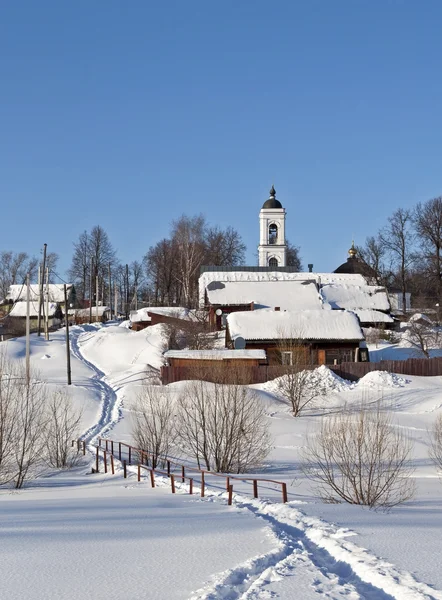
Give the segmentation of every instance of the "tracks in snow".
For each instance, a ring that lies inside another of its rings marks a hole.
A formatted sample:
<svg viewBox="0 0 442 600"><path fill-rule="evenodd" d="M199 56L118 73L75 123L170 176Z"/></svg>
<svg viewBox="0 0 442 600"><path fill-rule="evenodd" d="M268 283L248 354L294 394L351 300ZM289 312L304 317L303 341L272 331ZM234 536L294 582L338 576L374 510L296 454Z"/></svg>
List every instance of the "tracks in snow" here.
<svg viewBox="0 0 442 600"><path fill-rule="evenodd" d="M86 359L81 352L79 341L80 337L89 333L93 334L98 330L95 328L90 332L77 328L71 330L70 345L72 354L95 373L91 380L97 392L101 398L101 413L98 422L88 429L82 436L87 443L93 443L97 437L102 436L111 430L121 417L120 406L120 402L115 391L106 381L106 375L97 367L91 362Z"/></svg>
<svg viewBox="0 0 442 600"><path fill-rule="evenodd" d="M214 577L212 582L194 593L191 600L264 600L278 597L278 581L293 577L292 584L295 598L310 598L321 593L325 599L345 600L442 600L442 593L414 579L412 575L399 569L347 540L349 532L317 519L306 516L292 504L285 505L250 499L235 495L234 504L238 509L249 511L269 527L276 541L276 548L268 553L258 556ZM106 381L106 375L81 354L79 341L82 335L93 334L97 331L95 327L89 331L79 328L73 329L71 336L71 349L74 356L94 372L92 383L102 400L101 412L98 422L87 430L82 437L89 443L109 432L121 416L121 400L114 389ZM218 501L223 493L209 493L204 501Z"/></svg>
<svg viewBox="0 0 442 600"><path fill-rule="evenodd" d="M288 577L294 577L292 598L310 598L320 594L325 598L356 600L442 600L442 593L423 583L416 581L412 575L377 557L347 539L352 533L346 530L327 523L317 518L307 517L292 504L283 505L245 498L237 495L233 503L240 509L249 511L269 526L277 541L277 549L247 561L230 570L215 576L212 582L194 593L191 600L252 600L277 598L278 581ZM214 493L209 499L217 500Z"/></svg>

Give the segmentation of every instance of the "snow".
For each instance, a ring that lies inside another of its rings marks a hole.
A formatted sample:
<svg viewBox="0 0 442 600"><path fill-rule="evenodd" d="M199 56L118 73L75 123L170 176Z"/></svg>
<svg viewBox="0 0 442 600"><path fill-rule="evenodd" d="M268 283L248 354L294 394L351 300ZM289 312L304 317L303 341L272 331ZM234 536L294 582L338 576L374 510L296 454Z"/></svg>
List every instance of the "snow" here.
<svg viewBox="0 0 442 600"><path fill-rule="evenodd" d="M15 317L27 317L27 302L18 301L14 304L8 316ZM38 317L39 310L38 301L33 301L29 303L30 311L30 317L33 318ZM49 316L51 317L55 314L58 305L56 303L50 302L49 305ZM46 313L46 304L45 302L41 312L42 316Z"/></svg>
<svg viewBox="0 0 442 600"><path fill-rule="evenodd" d="M170 317L187 320L192 320L193 318L192 312L188 309L183 307L148 307L137 310L130 311L130 321L133 322L151 321L151 318L148 313L153 313Z"/></svg>
<svg viewBox="0 0 442 600"><path fill-rule="evenodd" d="M289 310L322 309L322 302L314 281L280 281L276 286L274 281L261 281L257 282L211 282L206 289L209 302L213 305L243 305L255 302L255 308L263 307L272 308L278 306L282 309Z"/></svg>
<svg viewBox="0 0 442 600"><path fill-rule="evenodd" d="M260 499L251 498L250 485L234 479L234 506L227 506L224 486L211 481L205 498L201 499L197 480L193 497L189 495L187 485L179 483L176 495L171 494L169 480L157 476L157 488L151 489L145 477L137 484L134 467L129 467L129 478L124 481L118 460L116 475L90 474L93 447L89 447L83 464L71 472L49 472L18 492L0 488L0 554L2 598L73 600L82 597L101 599L259 599L274 598L311 600L318 597L353 600L442 600L442 573L440 566L442 511L440 500L442 490L436 470L428 456L429 432L436 417L442 412L442 377L403 377L383 372L370 372L357 383L345 382L324 366L310 374L326 392L299 418L295 419L276 393L276 382L253 386L265 408L273 439L273 448L258 476L287 482L290 503L281 505L279 492L260 484ZM413 459L415 466L416 498L386 513L370 511L359 506L322 503L315 495L299 467L306 433L315 430L323 416L364 401L374 402L380 399L394 413L393 423L414 441ZM73 385L70 390L76 404L84 408L82 431L88 444L102 434L117 440L130 440L131 403L144 380L155 377L164 359L164 325L157 325L136 333L121 326L97 324L71 327ZM31 335L31 362L51 389L65 386L65 330L58 331L48 341ZM25 339L20 337L0 345L14 361L24 358ZM383 344L376 350L397 358L401 347ZM189 384L181 382L165 387L171 399ZM323 310L323 314L346 314Z"/></svg>
<svg viewBox="0 0 442 600"><path fill-rule="evenodd" d="M363 285L365 286L340 284L333 283L322 285L320 292L325 302L329 303L333 308L356 309L368 310L389 311L390 306L387 294L384 287Z"/></svg>
<svg viewBox="0 0 442 600"><path fill-rule="evenodd" d="M68 309L68 314L74 316L84 318L89 318L90 314L90 308L85 308L81 309ZM92 317L94 317L98 314L99 318L103 316L105 312L109 312L111 307L101 305L97 306L92 306Z"/></svg>
<svg viewBox="0 0 442 600"><path fill-rule="evenodd" d="M15 302L20 301L26 301L27 293L26 285L15 284L10 286L8 293L5 300L11 300ZM64 284L49 284L49 301L57 303L64 303ZM38 301L40 294L40 288L38 284L30 284L30 298ZM66 288L68 296L73 286L73 284L66 284ZM46 284L44 287L44 297L46 297Z"/></svg>
<svg viewBox="0 0 442 600"><path fill-rule="evenodd" d="M253 359L258 360L262 360L266 359L266 354L265 350L244 350L236 349L234 350L222 349L216 350L170 350L164 353L164 358L180 358L187 359L210 360Z"/></svg>
<svg viewBox="0 0 442 600"><path fill-rule="evenodd" d="M371 310L349 309L356 314L359 319L361 323L390 323L388 324L394 323L394 319L391 316L379 311L375 310Z"/></svg>
<svg viewBox="0 0 442 600"><path fill-rule="evenodd" d="M340 283L350 285L366 286L366 279L360 274L312 273L308 272L259 271L243 270L245 271L219 271L215 270L202 273L199 279L199 290L200 306L204 306L206 288L213 282L269 282L292 281L303 282L310 281L314 283L319 287L321 284L334 283Z"/></svg>
<svg viewBox="0 0 442 600"><path fill-rule="evenodd" d="M301 311L296 313L262 309L258 311L232 313L226 318L232 340L239 336L247 340L270 340L288 337L295 337L299 339L320 340L364 340L363 335L357 318L353 313L346 311Z"/></svg>

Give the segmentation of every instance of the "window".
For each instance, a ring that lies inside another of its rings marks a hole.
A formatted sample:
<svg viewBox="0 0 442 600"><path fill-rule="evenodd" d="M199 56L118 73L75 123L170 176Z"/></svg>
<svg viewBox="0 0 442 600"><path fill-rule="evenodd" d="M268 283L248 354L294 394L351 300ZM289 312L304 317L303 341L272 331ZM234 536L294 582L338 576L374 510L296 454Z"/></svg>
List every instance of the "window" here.
<svg viewBox="0 0 442 600"><path fill-rule="evenodd" d="M269 267L277 267L278 265L278 260L275 258L273 257L269 259Z"/></svg>
<svg viewBox="0 0 442 600"><path fill-rule="evenodd" d="M278 233L278 229L276 224L272 223L269 227L269 244L275 244L277 243Z"/></svg>
<svg viewBox="0 0 442 600"><path fill-rule="evenodd" d="M281 363L284 365L292 365L293 363L292 356L292 352L288 351L284 351L282 352L281 353Z"/></svg>
<svg viewBox="0 0 442 600"><path fill-rule="evenodd" d="M325 351L325 360L327 365L340 364L343 362L353 362L353 353L351 349L342 348L338 349L330 349Z"/></svg>

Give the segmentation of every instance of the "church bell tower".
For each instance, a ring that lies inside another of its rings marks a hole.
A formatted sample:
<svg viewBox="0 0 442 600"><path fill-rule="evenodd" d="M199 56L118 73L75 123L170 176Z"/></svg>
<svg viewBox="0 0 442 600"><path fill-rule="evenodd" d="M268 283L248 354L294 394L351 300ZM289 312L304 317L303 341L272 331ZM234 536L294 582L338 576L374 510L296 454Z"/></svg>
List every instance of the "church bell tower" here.
<svg viewBox="0 0 442 600"><path fill-rule="evenodd" d="M286 266L286 262L287 248L285 234L285 224L286 212L279 201L276 198L276 193L274 187L272 186L269 199L265 201L259 214L260 224L260 243L258 249L260 267L282 267Z"/></svg>

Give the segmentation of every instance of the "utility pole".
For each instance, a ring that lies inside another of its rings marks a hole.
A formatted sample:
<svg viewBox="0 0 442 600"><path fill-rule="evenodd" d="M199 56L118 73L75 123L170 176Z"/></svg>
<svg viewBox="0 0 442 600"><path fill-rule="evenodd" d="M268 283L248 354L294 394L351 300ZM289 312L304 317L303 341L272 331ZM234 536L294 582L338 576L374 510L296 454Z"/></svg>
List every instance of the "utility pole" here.
<svg viewBox="0 0 442 600"><path fill-rule="evenodd" d="M27 383L29 386L30 378L30 278L28 273L26 277L26 285L27 289L26 296L26 377Z"/></svg>
<svg viewBox="0 0 442 600"><path fill-rule="evenodd" d="M89 324L93 323L92 322L92 307L93 287L93 276L94 262L93 257L91 257L90 266L90 271L89 292L89 301L90 305L89 310Z"/></svg>
<svg viewBox="0 0 442 600"><path fill-rule="evenodd" d="M111 275L111 263L109 263L108 268L108 280L109 288L109 300L110 316L111 321L112 319L112 294Z"/></svg>
<svg viewBox="0 0 442 600"><path fill-rule="evenodd" d="M127 263L126 265L126 296L125 300L126 304L126 309L125 311L127 320L129 317L129 268Z"/></svg>
<svg viewBox="0 0 442 600"><path fill-rule="evenodd" d="M64 292L65 314L65 320L66 338L66 342L67 374L67 381L68 385L71 385L71 373L70 354L69 331L69 322L67 304L67 288L65 283L64 286Z"/></svg>
<svg viewBox="0 0 442 600"><path fill-rule="evenodd" d="M96 322L98 323L99 320L98 315L98 304L99 286L99 280L98 273L96 273L95 283L96 289Z"/></svg>
<svg viewBox="0 0 442 600"><path fill-rule="evenodd" d="M43 260L40 279L39 295L38 312L38 321L37 330L38 336L40 336L41 330L41 314L43 299L44 279L44 275L46 264L46 257L47 245L45 242L43 249Z"/></svg>
<svg viewBox="0 0 442 600"><path fill-rule="evenodd" d="M47 341L49 341L49 269L47 266L46 271L46 301L45 322L45 336ZM67 311L67 306L66 309Z"/></svg>

